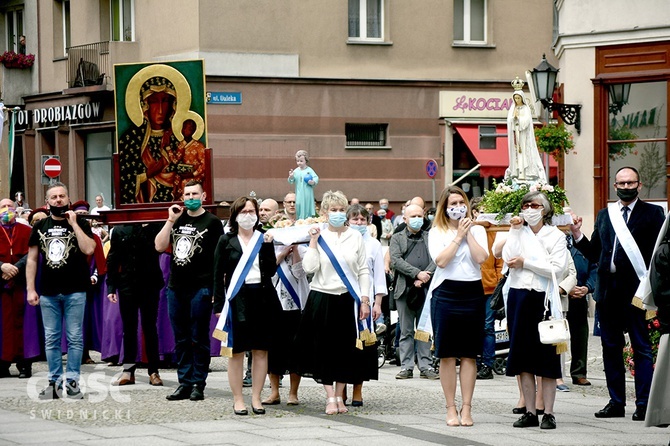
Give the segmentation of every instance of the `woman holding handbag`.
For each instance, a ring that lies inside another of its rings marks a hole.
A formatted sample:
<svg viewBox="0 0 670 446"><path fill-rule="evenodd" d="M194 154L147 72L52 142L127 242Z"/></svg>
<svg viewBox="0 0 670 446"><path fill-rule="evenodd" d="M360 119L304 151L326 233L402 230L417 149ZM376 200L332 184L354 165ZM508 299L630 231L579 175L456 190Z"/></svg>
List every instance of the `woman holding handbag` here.
<svg viewBox="0 0 670 446"><path fill-rule="evenodd" d="M520 375L522 391L526 405L526 412L513 424L516 428L539 426L543 429L556 429L556 423L553 410L556 392L556 379L561 378L560 358L555 346L541 343L537 326L545 317L545 299L548 294L552 317L560 320L562 316L556 280L561 280L567 271L569 254L564 234L557 228L551 225L553 210L551 203L542 192L529 192L522 199L521 214L510 219L511 228L502 252L504 261L509 268L509 292L506 302L506 311L510 343L507 370L507 376ZM535 408L536 376L540 378L545 407L541 426Z"/></svg>

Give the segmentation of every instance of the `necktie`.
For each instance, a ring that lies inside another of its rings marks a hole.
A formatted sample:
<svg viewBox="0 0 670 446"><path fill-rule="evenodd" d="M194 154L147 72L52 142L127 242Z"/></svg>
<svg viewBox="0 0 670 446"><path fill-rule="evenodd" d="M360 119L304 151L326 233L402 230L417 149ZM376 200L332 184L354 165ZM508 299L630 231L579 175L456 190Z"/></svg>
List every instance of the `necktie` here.
<svg viewBox="0 0 670 446"><path fill-rule="evenodd" d="M622 249L620 244L617 239L615 246L615 253L614 260L615 264L619 259L621 254L621 249ZM622 208L623 218L624 222L627 224L628 219L629 215L630 209L627 205Z"/></svg>
<svg viewBox="0 0 670 446"><path fill-rule="evenodd" d="M630 210L631 209L627 206L624 206L622 209L624 222L626 222L627 223Z"/></svg>

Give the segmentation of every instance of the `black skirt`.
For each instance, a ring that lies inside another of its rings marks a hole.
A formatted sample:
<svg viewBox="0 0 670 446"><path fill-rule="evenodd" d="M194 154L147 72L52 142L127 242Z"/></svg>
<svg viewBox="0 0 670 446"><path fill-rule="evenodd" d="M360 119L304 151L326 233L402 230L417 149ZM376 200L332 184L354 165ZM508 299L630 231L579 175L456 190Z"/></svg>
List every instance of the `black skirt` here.
<svg viewBox="0 0 670 446"><path fill-rule="evenodd" d="M335 295L311 291L302 316L295 343L294 365L292 371L306 377L310 377L322 384L331 385L335 382L355 384L361 383L366 377L364 362L364 351L356 348L357 326L354 317L354 301L350 294Z"/></svg>
<svg viewBox="0 0 670 446"><path fill-rule="evenodd" d="M260 284L244 284L232 301L232 323L233 327L232 334L233 353L241 353L252 350L270 350L275 339L278 319L282 309L275 291L274 287L265 287Z"/></svg>
<svg viewBox="0 0 670 446"><path fill-rule="evenodd" d="M528 373L538 376L557 379L562 377L560 365L560 356L556 352L556 346L542 344L539 339L538 324L542 319L544 312L544 302L545 292L530 290L510 288L507 303L507 325L510 337L510 344L507 362L507 376L513 376Z"/></svg>
<svg viewBox="0 0 670 446"><path fill-rule="evenodd" d="M483 346L485 311L485 305L486 301L481 280L473 281L464 281L444 280L433 292L430 303L435 347L435 355L440 358L475 358L482 353Z"/></svg>
<svg viewBox="0 0 670 446"><path fill-rule="evenodd" d="M293 363L294 343L301 319L301 311L297 309L289 311L281 311L278 316L279 322L276 330L274 334L275 340L268 353L268 373L282 376L292 372L291 365Z"/></svg>

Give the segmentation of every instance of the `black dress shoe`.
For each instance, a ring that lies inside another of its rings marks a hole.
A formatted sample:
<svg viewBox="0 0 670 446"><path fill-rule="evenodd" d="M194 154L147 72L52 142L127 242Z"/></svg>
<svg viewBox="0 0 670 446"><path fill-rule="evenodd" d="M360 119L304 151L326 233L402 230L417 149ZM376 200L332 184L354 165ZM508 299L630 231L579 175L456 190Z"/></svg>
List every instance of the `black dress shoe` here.
<svg viewBox="0 0 670 446"><path fill-rule="evenodd" d="M594 414L596 418L608 418L625 417L625 411L624 407L616 405L612 403L608 403L604 408Z"/></svg>
<svg viewBox="0 0 670 446"><path fill-rule="evenodd" d="M185 400L190 398L192 391L191 386L184 385L180 385L173 394L167 396L166 399L170 401Z"/></svg>
<svg viewBox="0 0 670 446"><path fill-rule="evenodd" d="M198 386L194 386L190 394L189 400L194 401L199 401L204 400L204 389L203 389Z"/></svg>
<svg viewBox="0 0 670 446"><path fill-rule="evenodd" d="M517 407L513 408L512 413L517 415L521 415L525 413L526 411L525 405L524 407Z"/></svg>
<svg viewBox="0 0 670 446"><path fill-rule="evenodd" d="M235 415L245 416L248 415L248 411L246 408L238 410L234 408L236 407L233 404L233 407Z"/></svg>
<svg viewBox="0 0 670 446"><path fill-rule="evenodd" d="M513 423L513 427L519 428L534 427L539 426L539 421L538 416L530 412L526 412L525 414L521 416L518 420Z"/></svg>
<svg viewBox="0 0 670 446"><path fill-rule="evenodd" d="M542 429L556 429L556 422L555 418L553 414L544 414L540 427Z"/></svg>
<svg viewBox="0 0 670 446"><path fill-rule="evenodd" d="M252 406L252 410L254 414L261 415L267 414L265 409L261 407L262 408L257 408Z"/></svg>
<svg viewBox="0 0 670 446"><path fill-rule="evenodd" d="M363 405L363 401L361 400L352 400L352 404L351 402L352 407L362 407Z"/></svg>
<svg viewBox="0 0 670 446"><path fill-rule="evenodd" d="M632 416L632 420L635 421L644 421L646 416L647 406L637 406L636 410Z"/></svg>

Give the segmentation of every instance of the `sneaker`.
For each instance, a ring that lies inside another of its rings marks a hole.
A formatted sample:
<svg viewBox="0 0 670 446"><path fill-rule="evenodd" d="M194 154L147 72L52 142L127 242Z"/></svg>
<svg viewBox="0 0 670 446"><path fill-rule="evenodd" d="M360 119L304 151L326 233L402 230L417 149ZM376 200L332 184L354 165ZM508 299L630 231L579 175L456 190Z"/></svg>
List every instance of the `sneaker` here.
<svg viewBox="0 0 670 446"><path fill-rule="evenodd" d="M397 379L409 379L413 378L413 370L403 369L394 377Z"/></svg>
<svg viewBox="0 0 670 446"><path fill-rule="evenodd" d="M539 426L539 421L537 415L531 413L531 412L527 412L518 419L518 420L513 423L513 427L521 428L530 427L535 427Z"/></svg>
<svg viewBox="0 0 670 446"><path fill-rule="evenodd" d="M553 414L544 414L542 420L540 427L542 429L556 429L556 422L555 418Z"/></svg>
<svg viewBox="0 0 670 446"><path fill-rule="evenodd" d="M60 396L58 392L58 388L55 382L50 381L46 387L37 395L40 400L54 400L59 398Z"/></svg>
<svg viewBox="0 0 670 446"><path fill-rule="evenodd" d="M68 398L75 399L82 399L85 397L84 396L79 387L77 382L75 381L68 381L65 387L66 389L66 393Z"/></svg>
<svg viewBox="0 0 670 446"><path fill-rule="evenodd" d="M558 391L564 392L568 392L570 391L569 387L566 384L562 383L564 384L560 384L556 387Z"/></svg>
<svg viewBox="0 0 670 446"><path fill-rule="evenodd" d="M381 324L378 324L375 330L375 334L379 336L386 332L387 326L383 323L379 323Z"/></svg>
<svg viewBox="0 0 670 446"><path fill-rule="evenodd" d="M477 379L485 380L486 379L493 379L493 372L491 368L491 367L484 365L478 370L476 378Z"/></svg>
<svg viewBox="0 0 670 446"><path fill-rule="evenodd" d="M251 374L247 372L245 375L245 377L243 379L243 387L252 387L252 379Z"/></svg>
<svg viewBox="0 0 670 446"><path fill-rule="evenodd" d="M420 378L435 380L436 380L440 379L439 374L434 371L435 370L429 369L427 369L420 372Z"/></svg>

